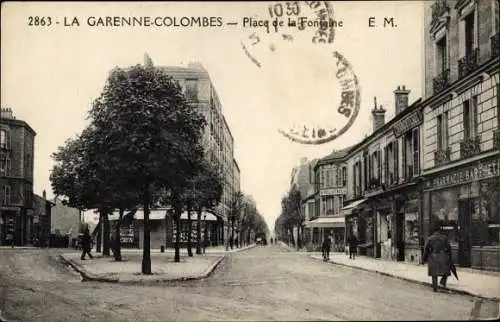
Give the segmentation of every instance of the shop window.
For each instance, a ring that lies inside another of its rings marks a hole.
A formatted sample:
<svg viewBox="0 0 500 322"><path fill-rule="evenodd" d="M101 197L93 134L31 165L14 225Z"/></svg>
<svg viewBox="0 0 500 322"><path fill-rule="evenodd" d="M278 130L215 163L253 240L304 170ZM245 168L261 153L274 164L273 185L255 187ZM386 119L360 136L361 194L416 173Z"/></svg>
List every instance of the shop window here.
<svg viewBox="0 0 500 322"><path fill-rule="evenodd" d="M412 213L406 213L405 216L405 243L408 244L418 245L419 243L419 229L418 214L419 213L416 212Z"/></svg>
<svg viewBox="0 0 500 322"><path fill-rule="evenodd" d="M442 223L442 227L447 234L450 244L457 246L458 244L458 216L459 190L456 186L445 190L432 192L431 195L431 210L430 212L432 216L437 216Z"/></svg>

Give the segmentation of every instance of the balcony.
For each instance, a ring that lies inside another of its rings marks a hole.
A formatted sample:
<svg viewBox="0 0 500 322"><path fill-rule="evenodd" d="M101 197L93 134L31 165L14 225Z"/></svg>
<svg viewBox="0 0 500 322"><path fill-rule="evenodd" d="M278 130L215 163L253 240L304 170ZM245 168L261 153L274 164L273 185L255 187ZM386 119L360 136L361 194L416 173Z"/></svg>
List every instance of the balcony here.
<svg viewBox="0 0 500 322"><path fill-rule="evenodd" d="M490 38L491 46L491 53L492 57L496 57L500 55L500 48L499 50L500 44L500 33L498 32Z"/></svg>
<svg viewBox="0 0 500 322"><path fill-rule="evenodd" d="M493 149L500 149L500 129L498 129L493 132Z"/></svg>
<svg viewBox="0 0 500 322"><path fill-rule="evenodd" d="M443 16L444 13L448 12L450 8L446 0L437 0L432 6L432 20L431 24L434 24L439 18Z"/></svg>
<svg viewBox="0 0 500 322"><path fill-rule="evenodd" d="M473 50L472 51L472 52L463 57L458 60L458 66L459 76L460 78L465 77L473 72L478 66L478 62L477 64L479 49L477 48Z"/></svg>
<svg viewBox="0 0 500 322"><path fill-rule="evenodd" d="M480 147L480 139L479 135L474 137L465 139L464 141L460 142L460 158L468 158L478 154L481 152Z"/></svg>
<svg viewBox="0 0 500 322"><path fill-rule="evenodd" d="M444 90L449 84L449 69L447 69L433 79L433 90L434 94L436 94Z"/></svg>
<svg viewBox="0 0 500 322"><path fill-rule="evenodd" d="M442 149L435 151L434 155L435 161L435 165L438 166L448 163L450 160L451 151L450 148L444 148L446 149Z"/></svg>

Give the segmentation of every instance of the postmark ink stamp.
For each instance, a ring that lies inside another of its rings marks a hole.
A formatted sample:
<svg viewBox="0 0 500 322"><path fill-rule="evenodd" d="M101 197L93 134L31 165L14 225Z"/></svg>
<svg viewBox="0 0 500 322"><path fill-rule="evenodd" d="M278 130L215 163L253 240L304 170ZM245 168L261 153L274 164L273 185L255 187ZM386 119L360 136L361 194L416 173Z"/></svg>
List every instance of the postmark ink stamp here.
<svg viewBox="0 0 500 322"><path fill-rule="evenodd" d="M353 68L345 56L334 48L335 31L342 28L344 22L334 17L334 10L330 2L324 1L287 2L271 3L260 14L243 18L243 28L249 30L248 36L240 42L244 53L256 67L266 73L271 73L270 87L277 97L270 99L271 107L278 117L280 123L278 130L283 136L295 142L305 144L321 144L332 141L346 132L354 122L359 112L360 102L360 86ZM301 88L288 89L289 78L300 79ZM282 101L295 102L292 106L280 106ZM283 100L279 98L280 93L287 99Z"/></svg>

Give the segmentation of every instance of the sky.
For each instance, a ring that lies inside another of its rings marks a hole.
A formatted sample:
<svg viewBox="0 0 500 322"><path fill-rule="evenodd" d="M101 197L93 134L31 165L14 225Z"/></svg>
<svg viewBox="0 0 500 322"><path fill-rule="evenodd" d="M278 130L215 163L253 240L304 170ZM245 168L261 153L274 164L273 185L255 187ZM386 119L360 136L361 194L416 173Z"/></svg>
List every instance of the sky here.
<svg viewBox="0 0 500 322"><path fill-rule="evenodd" d="M241 171L241 190L254 198L270 229L280 212L280 200L289 188L292 167L298 165L301 157L317 158L356 143L372 132L371 113L374 98L387 109L386 122L394 116L394 90L401 84L410 89L410 103L420 97L422 88L422 44L423 3L416 1L342 1L332 3L335 21L343 21L343 27L336 27L334 42L327 45L312 44L313 27L304 30L290 29L295 41L287 42L280 38L281 33L267 33L265 27L242 26L244 18L269 19L268 7L276 2L156 3L115 3L111 2L85 3L20 2L2 3L1 18L1 107L11 107L15 117L25 121L36 131L35 150L34 192L40 195L45 189L49 198L53 197L49 177L53 162L50 156L68 138L79 134L87 124L86 115L92 102L100 93L110 70L116 66L125 67L143 63L144 53L148 53L155 65L185 66L191 61L201 62L210 75L221 102L223 111L234 138L234 153ZM320 145L301 145L284 137L276 130L284 125L305 119L317 122L329 117L341 94L332 72L332 51L338 51L349 61L359 82L361 97L360 111L354 123L345 134L330 142ZM162 26L142 27L90 26L94 17L135 17L196 17L222 17L222 27L170 27ZM301 1L299 15L314 21L313 12ZM51 26L35 26L35 16L51 17ZM262 65L258 68L241 48L243 42ZM396 27L382 27L384 17L393 17ZM260 48L250 46L256 38L248 38L255 32L259 39ZM369 17L375 17L376 27L369 27ZM68 27L75 17L79 23ZM225 25L236 21L238 25Z"/></svg>

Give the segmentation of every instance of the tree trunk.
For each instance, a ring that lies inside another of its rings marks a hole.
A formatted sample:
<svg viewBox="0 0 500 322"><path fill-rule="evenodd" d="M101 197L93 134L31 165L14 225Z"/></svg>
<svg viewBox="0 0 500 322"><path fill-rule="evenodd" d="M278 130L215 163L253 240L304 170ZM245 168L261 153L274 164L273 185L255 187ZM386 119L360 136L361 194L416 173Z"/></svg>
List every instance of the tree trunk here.
<svg viewBox="0 0 500 322"><path fill-rule="evenodd" d="M201 227L201 223L202 209L203 208L199 207L197 213L197 237L196 254L201 254L202 246ZM206 238L206 237L207 236L203 237Z"/></svg>
<svg viewBox="0 0 500 322"><path fill-rule="evenodd" d="M188 203L187 207L188 223L187 243L187 249L188 255L189 257L193 257L192 248L192 230L191 211L191 205Z"/></svg>
<svg viewBox="0 0 500 322"><path fill-rule="evenodd" d="M302 243L302 242L301 225L299 225L301 224L297 225L297 249L300 250Z"/></svg>
<svg viewBox="0 0 500 322"><path fill-rule="evenodd" d="M151 200L150 192L150 188L148 183L144 190L143 200L144 212L144 235L142 267L142 273L148 275L152 274L151 268L150 237L150 224L149 220L150 210L150 198Z"/></svg>
<svg viewBox="0 0 500 322"><path fill-rule="evenodd" d="M110 226L108 214L108 210L106 209L102 209L103 225L103 255L108 256L110 256Z"/></svg>
<svg viewBox="0 0 500 322"><path fill-rule="evenodd" d="M175 219L176 233L174 247L175 249L174 262L180 262L180 248L179 250L180 243L180 239L181 229L180 225L181 221L180 219L182 211L182 206L177 199L177 197L174 197L174 215Z"/></svg>
<svg viewBox="0 0 500 322"><path fill-rule="evenodd" d="M96 253L100 253L101 252L102 234L102 218L103 217L99 216L99 221L96 230L96 235L97 233L96 240Z"/></svg>
<svg viewBox="0 0 500 322"><path fill-rule="evenodd" d="M230 245L231 249L233 249L234 241L234 219L232 219L231 222L231 236Z"/></svg>
<svg viewBox="0 0 500 322"><path fill-rule="evenodd" d="M119 217L117 223L116 221L115 230L115 238L114 253L114 257L115 261L120 261L122 260L121 253L121 249L120 230L121 224L123 217L124 209L120 207L119 212Z"/></svg>

